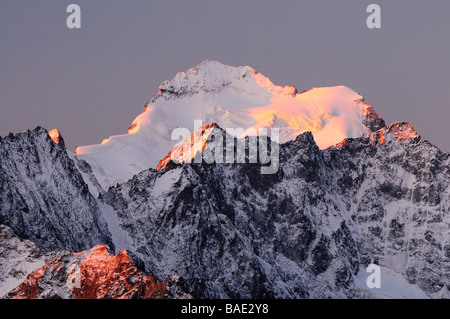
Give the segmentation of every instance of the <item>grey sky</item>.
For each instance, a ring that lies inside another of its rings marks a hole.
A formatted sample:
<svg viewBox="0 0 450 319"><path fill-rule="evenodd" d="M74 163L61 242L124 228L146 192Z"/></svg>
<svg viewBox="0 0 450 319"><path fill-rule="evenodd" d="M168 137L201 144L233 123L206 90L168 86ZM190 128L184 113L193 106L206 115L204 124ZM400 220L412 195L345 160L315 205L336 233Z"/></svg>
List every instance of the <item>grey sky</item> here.
<svg viewBox="0 0 450 319"><path fill-rule="evenodd" d="M61 131L69 149L73 151L75 145L97 144L111 135L126 133L131 122L142 110L142 106L158 89L160 83L206 59L215 60L234 66L249 65L266 75L277 85L294 85L300 90L318 86L346 85L360 93L389 124L395 121L409 121L421 135L446 151L450 151L450 21L450 0L414 1L349 0L267 1L218 1L70 0L0 0L0 135L22 131L40 125L49 129L57 127ZM66 26L66 6L71 3L80 5L82 12L82 29L70 31ZM370 30L366 27L366 6L371 3L380 4L382 12L382 29Z"/></svg>

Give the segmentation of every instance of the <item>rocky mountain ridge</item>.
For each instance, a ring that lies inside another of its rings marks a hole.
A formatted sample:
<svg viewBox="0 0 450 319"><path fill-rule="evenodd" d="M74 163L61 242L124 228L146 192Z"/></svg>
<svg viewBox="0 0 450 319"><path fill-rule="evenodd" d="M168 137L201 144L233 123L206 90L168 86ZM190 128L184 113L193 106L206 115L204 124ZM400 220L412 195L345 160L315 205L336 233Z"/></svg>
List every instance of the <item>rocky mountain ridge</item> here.
<svg viewBox="0 0 450 319"><path fill-rule="evenodd" d="M280 169L275 175L260 175L258 164L175 164L170 161L162 171L151 170L143 171L128 182L111 188L101 196L101 201L114 209L116 218L121 226L133 240L135 251L157 278L162 278L174 270L188 282L194 296L210 298L294 298L357 297L363 295L354 285L354 277L372 262L383 265L401 274L413 287L418 287L429 296L448 297L449 289L449 195L449 156L418 136L410 124L395 123L362 138L348 139L338 147L320 151L310 133L301 134L293 141L280 145Z"/></svg>

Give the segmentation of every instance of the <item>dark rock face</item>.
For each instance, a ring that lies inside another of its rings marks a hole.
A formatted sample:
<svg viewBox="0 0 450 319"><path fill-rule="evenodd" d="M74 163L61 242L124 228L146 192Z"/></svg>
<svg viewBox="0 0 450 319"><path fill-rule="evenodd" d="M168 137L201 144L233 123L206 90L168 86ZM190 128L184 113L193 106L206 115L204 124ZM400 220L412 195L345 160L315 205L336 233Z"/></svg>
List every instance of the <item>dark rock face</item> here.
<svg viewBox="0 0 450 319"><path fill-rule="evenodd" d="M172 273L178 273L187 283L193 297L220 298L314 298L337 297L351 298L361 296L353 281L353 276L363 267L375 262L400 272L411 284L416 284L430 296L447 296L450 279L449 259L447 255L449 223L450 183L449 156L418 136L407 135L409 128L401 124L361 138L349 139L339 147L320 151L310 133L301 134L296 140L280 145L280 168L275 175L261 175L258 164L199 164L167 165L163 171L145 170L126 183L111 188L102 197L102 201L113 208L119 224L132 239L136 254L157 279L162 280Z"/></svg>
<svg viewBox="0 0 450 319"><path fill-rule="evenodd" d="M52 140L45 129L39 127L16 135L11 135L0 140L0 223L9 226L16 235L32 241L45 253L60 248L72 251L79 251L90 248L98 244L107 244L113 247L107 225L101 216L96 202L90 193L79 172L65 150L61 137L58 144Z"/></svg>

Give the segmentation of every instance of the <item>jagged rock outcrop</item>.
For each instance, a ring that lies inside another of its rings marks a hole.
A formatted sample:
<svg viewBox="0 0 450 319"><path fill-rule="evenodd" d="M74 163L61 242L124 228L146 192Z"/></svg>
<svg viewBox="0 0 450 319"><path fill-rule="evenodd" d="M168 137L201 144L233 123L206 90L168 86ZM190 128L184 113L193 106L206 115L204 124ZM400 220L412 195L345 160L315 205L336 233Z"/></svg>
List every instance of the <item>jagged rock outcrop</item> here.
<svg viewBox="0 0 450 319"><path fill-rule="evenodd" d="M363 119L362 122L370 131L374 132L385 127L385 121L380 117L378 115L370 104L365 103L364 98L362 98L355 101L360 108L361 115Z"/></svg>
<svg viewBox="0 0 450 319"><path fill-rule="evenodd" d="M109 252L107 246L98 246L82 252L66 254L52 260L37 270L28 275L25 281L7 295L7 298L18 299L134 299L161 299L168 294L167 281L161 282L155 281L152 277L140 272L125 250L121 251L116 255Z"/></svg>
<svg viewBox="0 0 450 319"><path fill-rule="evenodd" d="M202 127L191 135L190 138L185 139L180 145L173 146L169 152L165 157L161 159L156 167L157 170L165 169L170 162L183 163L190 163L195 159L196 154L201 153L208 147L208 139L215 129L219 129L219 126L214 122L202 126Z"/></svg>

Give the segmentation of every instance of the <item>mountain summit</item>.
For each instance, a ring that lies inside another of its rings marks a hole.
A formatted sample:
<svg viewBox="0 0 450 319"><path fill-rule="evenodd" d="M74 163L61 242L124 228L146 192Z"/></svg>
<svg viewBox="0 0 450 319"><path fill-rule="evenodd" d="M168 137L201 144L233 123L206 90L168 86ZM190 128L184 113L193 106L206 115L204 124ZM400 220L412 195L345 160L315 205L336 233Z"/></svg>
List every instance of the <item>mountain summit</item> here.
<svg viewBox="0 0 450 319"><path fill-rule="evenodd" d="M296 88L292 86L287 86L283 87L274 85L269 78L248 66L232 67L216 61L212 61L206 60L195 67L189 69L185 72L180 72L170 81L165 81L160 85L159 92L154 98L158 99L162 97L168 99L181 96L199 93L218 92L226 88L231 88L239 91L251 93L262 96L267 95L267 93L271 93L275 95L281 95L294 96L297 92Z"/></svg>
<svg viewBox="0 0 450 319"><path fill-rule="evenodd" d="M332 146L347 138L359 137L384 127L384 122L364 100L362 96L345 86L314 88L299 94L294 86L278 86L272 83L269 78L248 66L233 67L214 61L204 61L195 67L179 73L171 81L165 81L160 85L159 90L144 106L144 112L138 115L129 127L128 134L112 136L98 145L77 147L76 154L90 165L96 178L104 189L119 182L124 182L144 169L155 168L159 162L178 141L170 139L174 128L186 128L192 132L199 128L194 128L194 120L201 120L203 125L214 122L223 128L242 128L245 135L250 135L262 128L278 128L280 132L280 143L284 143L307 131L311 131L318 146L322 149Z"/></svg>
<svg viewBox="0 0 450 319"><path fill-rule="evenodd" d="M298 94L296 88L275 86L268 78L249 67L229 67L218 62L206 61L162 84L158 92L131 125L128 134L111 137L98 145L77 148L77 155L67 151L59 130L48 131L40 127L0 139L0 298L298 298L450 298L450 214L450 154L443 152L419 135L408 122L396 122L387 126L359 94L346 87L315 88ZM381 287L373 290L368 284L370 268L376 264L379 268ZM265 135L257 130L261 128L268 128ZM171 136L182 139L178 144Z"/></svg>

